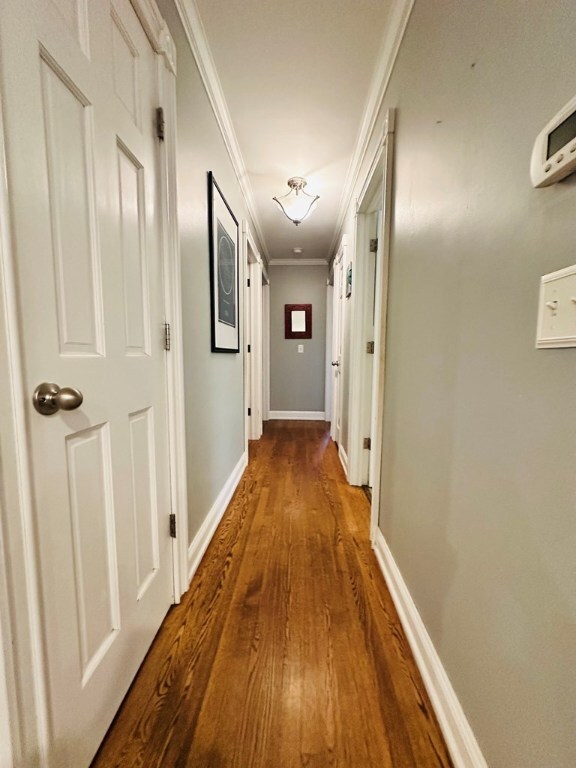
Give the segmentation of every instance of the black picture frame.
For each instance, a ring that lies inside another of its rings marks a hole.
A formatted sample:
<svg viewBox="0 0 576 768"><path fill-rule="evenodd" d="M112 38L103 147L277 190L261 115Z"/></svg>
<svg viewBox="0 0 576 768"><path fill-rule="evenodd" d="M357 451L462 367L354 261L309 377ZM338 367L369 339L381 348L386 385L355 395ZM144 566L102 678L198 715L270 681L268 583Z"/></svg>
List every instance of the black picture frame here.
<svg viewBox="0 0 576 768"><path fill-rule="evenodd" d="M238 221L227 202L211 171L208 174L208 219L210 271L211 319L211 352L239 353L239 254Z"/></svg>

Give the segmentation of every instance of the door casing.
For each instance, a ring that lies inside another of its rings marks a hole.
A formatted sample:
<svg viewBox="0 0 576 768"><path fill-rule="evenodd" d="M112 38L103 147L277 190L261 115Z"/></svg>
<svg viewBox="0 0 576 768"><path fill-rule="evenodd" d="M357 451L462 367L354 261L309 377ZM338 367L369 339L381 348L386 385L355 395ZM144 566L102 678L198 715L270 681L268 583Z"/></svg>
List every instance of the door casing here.
<svg viewBox="0 0 576 768"><path fill-rule="evenodd" d="M370 473L372 488L371 519L371 537L374 542L378 526L385 384L386 329L390 243L393 148L395 125L395 110L388 109L382 135L357 201L357 221L356 254L361 253L363 248L367 247L367 215L376 194L381 194L382 212L378 236L379 242L375 284L374 355L372 375L371 437ZM363 360L366 353L364 330L363 303L358 293L352 293L352 305L350 363L351 368L349 410L349 482L354 485L362 484L363 418L362 394L364 385L364 369ZM355 263L355 284L366 285L362 259L356 258Z"/></svg>
<svg viewBox="0 0 576 768"><path fill-rule="evenodd" d="M245 267L244 289L245 293L244 334L245 408L245 421L246 451L248 447L248 440L257 440L262 436L263 422L263 296L262 292L263 274L263 263L247 221L245 219L242 224L243 260ZM246 286L249 278L251 287ZM250 344L250 352L247 351Z"/></svg>

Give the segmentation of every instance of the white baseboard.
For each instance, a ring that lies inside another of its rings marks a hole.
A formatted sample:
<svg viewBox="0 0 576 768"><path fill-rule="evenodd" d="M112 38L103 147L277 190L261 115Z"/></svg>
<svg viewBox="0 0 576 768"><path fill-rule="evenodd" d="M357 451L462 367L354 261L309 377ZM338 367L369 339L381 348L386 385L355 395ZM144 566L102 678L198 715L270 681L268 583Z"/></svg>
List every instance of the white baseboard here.
<svg viewBox="0 0 576 768"><path fill-rule="evenodd" d="M430 698L449 751L456 768L487 768L487 764L445 670L397 565L380 529L377 529L374 550L400 618L404 630Z"/></svg>
<svg viewBox="0 0 576 768"><path fill-rule="evenodd" d="M268 417L271 421L273 419L288 420L325 420L325 411L274 411L270 410Z"/></svg>
<svg viewBox="0 0 576 768"><path fill-rule="evenodd" d="M338 445L338 455L343 468L347 479L348 479L348 457L346 452L340 442Z"/></svg>
<svg viewBox="0 0 576 768"><path fill-rule="evenodd" d="M247 453L243 453L242 457L232 472L207 515L201 527L188 548L188 583L190 584L203 556L228 505L248 463Z"/></svg>

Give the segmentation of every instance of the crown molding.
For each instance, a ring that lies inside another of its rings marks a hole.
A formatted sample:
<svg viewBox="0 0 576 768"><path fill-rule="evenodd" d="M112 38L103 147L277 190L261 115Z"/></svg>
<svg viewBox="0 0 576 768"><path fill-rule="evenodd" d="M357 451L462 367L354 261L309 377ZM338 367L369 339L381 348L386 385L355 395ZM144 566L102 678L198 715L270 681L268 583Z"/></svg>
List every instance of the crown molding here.
<svg viewBox="0 0 576 768"><path fill-rule="evenodd" d="M275 259L268 262L269 267L278 266L327 266L328 264L327 260L321 259Z"/></svg>
<svg viewBox="0 0 576 768"><path fill-rule="evenodd" d="M358 134L353 155L348 170L341 199L340 210L329 254L334 252L352 197L370 142L400 47L414 4L416 0L394 0L389 26L381 47L376 66L372 79L361 125Z"/></svg>
<svg viewBox="0 0 576 768"><path fill-rule="evenodd" d="M267 258L267 248L261 227L256 212L254 197L238 142L203 25L197 5L195 0L175 0L175 5L181 20L214 114L220 130L236 176L241 189L262 250Z"/></svg>

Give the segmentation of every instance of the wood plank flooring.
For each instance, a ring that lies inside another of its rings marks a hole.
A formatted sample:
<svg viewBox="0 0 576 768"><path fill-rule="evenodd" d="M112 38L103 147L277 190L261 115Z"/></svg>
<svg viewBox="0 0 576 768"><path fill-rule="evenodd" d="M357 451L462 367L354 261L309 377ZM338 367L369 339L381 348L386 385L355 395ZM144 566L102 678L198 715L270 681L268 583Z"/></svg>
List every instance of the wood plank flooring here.
<svg viewBox="0 0 576 768"><path fill-rule="evenodd" d="M362 489L348 487L325 422L268 422L263 439L252 445L250 464L182 603L170 611L91 768L333 768L448 768L452 765L386 587L369 544L369 506Z"/></svg>

